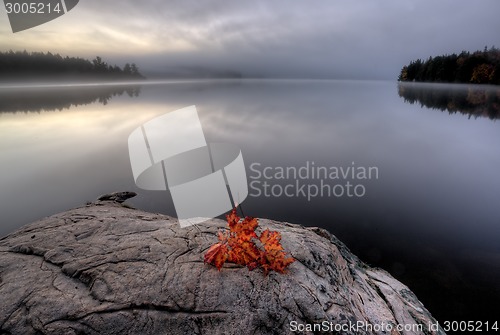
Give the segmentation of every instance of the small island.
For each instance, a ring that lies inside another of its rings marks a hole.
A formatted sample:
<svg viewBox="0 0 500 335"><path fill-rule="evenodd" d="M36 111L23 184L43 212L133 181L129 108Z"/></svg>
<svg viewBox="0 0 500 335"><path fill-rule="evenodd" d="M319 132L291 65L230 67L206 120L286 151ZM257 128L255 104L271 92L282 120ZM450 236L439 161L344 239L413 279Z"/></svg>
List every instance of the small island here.
<svg viewBox="0 0 500 335"><path fill-rule="evenodd" d="M466 83L481 84L500 85L500 49L493 47L489 49L486 46L483 51L476 51L471 53L467 51L463 51L459 54L444 55L435 57L429 57L425 62L420 59L411 61L409 65L404 65L401 71L397 81L406 82L425 82L448 83Z"/></svg>
<svg viewBox="0 0 500 335"><path fill-rule="evenodd" d="M58 80L62 79L79 80L138 80L146 78L140 72L136 64L132 63L126 63L123 68L116 65L110 65L98 56L91 61L80 57L64 57L59 54L36 52L19 51L15 52L11 50L7 52L0 52L0 81L48 80Z"/></svg>

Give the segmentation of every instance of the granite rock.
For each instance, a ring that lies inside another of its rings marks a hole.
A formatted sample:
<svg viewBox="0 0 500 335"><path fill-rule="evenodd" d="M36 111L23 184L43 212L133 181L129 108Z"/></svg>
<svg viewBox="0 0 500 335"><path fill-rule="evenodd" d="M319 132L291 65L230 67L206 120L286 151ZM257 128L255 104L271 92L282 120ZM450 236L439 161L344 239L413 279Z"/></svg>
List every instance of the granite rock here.
<svg viewBox="0 0 500 335"><path fill-rule="evenodd" d="M175 218L128 208L114 201L99 201L82 207L51 216L21 228L0 240L0 334L284 334L308 334L322 332L309 330L315 324L331 327L332 333L347 334L444 334L441 328L436 331L429 330L427 325L437 323L418 299L408 288L383 270L369 267L352 254L344 244L324 229L260 219L258 230L267 228L281 232L284 249L296 259L285 274L271 273L265 276L261 270L252 270L226 262L221 271L203 262L204 253L217 239L217 231L226 227L225 221L215 219L199 225L181 228ZM396 331L397 324L412 327L411 331ZM355 329L352 325L365 325Z"/></svg>

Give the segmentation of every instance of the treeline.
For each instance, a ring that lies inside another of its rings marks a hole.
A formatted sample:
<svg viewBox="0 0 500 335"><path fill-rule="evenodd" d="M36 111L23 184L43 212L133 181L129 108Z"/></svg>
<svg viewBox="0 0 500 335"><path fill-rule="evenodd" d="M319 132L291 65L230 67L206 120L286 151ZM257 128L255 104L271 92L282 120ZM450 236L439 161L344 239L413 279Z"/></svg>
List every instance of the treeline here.
<svg viewBox="0 0 500 335"><path fill-rule="evenodd" d="M463 50L459 55L455 54L432 57L425 61L419 59L410 63L411 64L402 67L398 80L406 82L412 81L421 82L461 83L491 84L496 85L500 85L500 50L494 47L488 50L486 46L483 51L476 51L472 53Z"/></svg>
<svg viewBox="0 0 500 335"><path fill-rule="evenodd" d="M97 57L91 61L78 57L64 57L58 54L35 52L20 51L15 52L11 50L7 52L0 52L0 79L21 78L54 77L68 76L69 77L87 77L111 79L144 79L145 77L140 73L139 69L134 63L130 64L128 63L122 68L116 65L111 65L103 61L101 57Z"/></svg>

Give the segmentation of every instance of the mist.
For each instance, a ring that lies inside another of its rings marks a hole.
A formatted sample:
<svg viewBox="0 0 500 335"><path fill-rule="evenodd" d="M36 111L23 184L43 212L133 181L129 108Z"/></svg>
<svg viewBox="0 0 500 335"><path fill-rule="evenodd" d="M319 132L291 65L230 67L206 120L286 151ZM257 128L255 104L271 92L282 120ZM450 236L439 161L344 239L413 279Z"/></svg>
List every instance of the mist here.
<svg viewBox="0 0 500 335"><path fill-rule="evenodd" d="M126 0L119 3L86 0L68 14L54 21L15 35L9 29L5 13L0 14L0 38L4 50L50 51L64 55L84 57L91 59L97 55L114 64L136 63L147 77L230 76L281 78L375 79L396 79L402 66L415 59L457 52L481 50L486 46L500 46L500 22L497 17L500 7L500 2L492 0L474 2L446 0L437 2L429 0L350 1L344 0L333 1L325 0L293 2L283 0L242 2L220 0L207 2L189 1L155 1L141 2Z"/></svg>

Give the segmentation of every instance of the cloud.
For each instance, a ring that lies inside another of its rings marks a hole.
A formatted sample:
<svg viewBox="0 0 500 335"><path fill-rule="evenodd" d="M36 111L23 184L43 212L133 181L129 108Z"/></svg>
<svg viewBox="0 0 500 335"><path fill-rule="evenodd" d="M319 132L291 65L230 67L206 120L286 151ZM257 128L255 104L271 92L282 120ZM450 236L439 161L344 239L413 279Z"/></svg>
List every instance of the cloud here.
<svg viewBox="0 0 500 335"><path fill-rule="evenodd" d="M233 1L229 0L203 1L182 0L168 1L136 1L126 0L118 2L92 0L82 0L78 6L68 14L48 24L17 34L10 33L1 21L0 36L7 48L35 50L49 50L72 55L93 56L97 54L117 62L136 61L143 70L151 72L182 66L199 66L208 68L237 70L250 75L285 77L344 78L395 78L401 66L412 59L447 53L481 49L486 45L500 45L500 23L495 16L500 10L500 3L496 0L485 0L478 2L450 0L437 1L425 0L334 0L295 1L285 0L263 1Z"/></svg>

